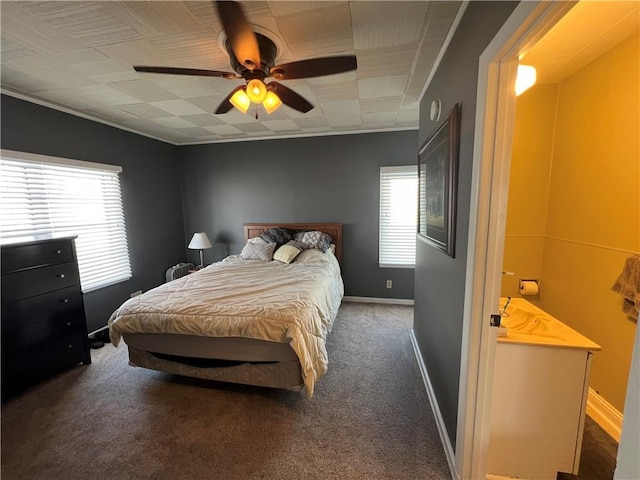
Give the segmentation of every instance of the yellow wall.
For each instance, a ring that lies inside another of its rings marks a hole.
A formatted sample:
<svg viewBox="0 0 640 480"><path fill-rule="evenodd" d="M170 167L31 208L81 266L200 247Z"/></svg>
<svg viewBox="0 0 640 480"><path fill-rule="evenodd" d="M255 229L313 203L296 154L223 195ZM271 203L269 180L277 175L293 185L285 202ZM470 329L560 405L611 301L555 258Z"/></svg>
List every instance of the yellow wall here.
<svg viewBox="0 0 640 480"><path fill-rule="evenodd" d="M539 184L542 192L547 187L546 210L543 246L537 246L531 253L512 247L513 238L506 237L504 269L511 269L508 262L525 265L541 254L539 306L603 347L595 356L590 385L619 411L623 410L636 323L621 312L622 297L609 290L631 252L640 252L640 181L639 38L637 34L618 45L557 85L557 103L554 115L549 113L548 102L527 97L528 92L518 99L516 123L540 121L545 132L552 123L554 128L550 169L545 160L540 160L540 168L549 173L547 185L539 178L530 173L534 166L518 164L515 153L511 169L510 193L518 180L523 189L529 184ZM521 231L521 206L514 202L513 210L510 195L506 232ZM522 121L527 103L536 112ZM541 129L532 124L527 126L528 130ZM530 147L526 145L513 146L517 150ZM552 90L552 85L536 87ZM542 95L532 89L532 97ZM541 214L537 212L535 218L537 223Z"/></svg>
<svg viewBox="0 0 640 480"><path fill-rule="evenodd" d="M517 297L519 279L540 279L542 274L543 251L547 217L547 206L549 191L549 177L551 165L555 115L558 87L555 83L533 87L521 95L517 101L509 190L503 266L503 270L513 272L515 276L503 276L501 295Z"/></svg>

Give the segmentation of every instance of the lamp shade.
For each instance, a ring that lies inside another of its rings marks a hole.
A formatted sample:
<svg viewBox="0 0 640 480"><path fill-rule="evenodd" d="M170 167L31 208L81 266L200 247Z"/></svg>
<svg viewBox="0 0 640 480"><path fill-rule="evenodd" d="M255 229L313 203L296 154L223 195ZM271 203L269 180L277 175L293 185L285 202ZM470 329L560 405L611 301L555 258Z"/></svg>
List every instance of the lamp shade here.
<svg viewBox="0 0 640 480"><path fill-rule="evenodd" d="M246 88L246 93L250 100L254 103L262 103L267 95L267 91L266 87L264 83L258 79L254 79L249 81Z"/></svg>
<svg viewBox="0 0 640 480"><path fill-rule="evenodd" d="M282 101L280 99L273 91L269 91L266 95L265 99L263 103L263 106L269 115L276 110L282 105Z"/></svg>
<svg viewBox="0 0 640 480"><path fill-rule="evenodd" d="M189 249L207 249L213 247L206 233L202 232L194 234L188 246Z"/></svg>
<svg viewBox="0 0 640 480"><path fill-rule="evenodd" d="M246 113L249 107L251 102L244 90L240 89L241 90L236 91L229 100L230 103L239 110L244 113Z"/></svg>

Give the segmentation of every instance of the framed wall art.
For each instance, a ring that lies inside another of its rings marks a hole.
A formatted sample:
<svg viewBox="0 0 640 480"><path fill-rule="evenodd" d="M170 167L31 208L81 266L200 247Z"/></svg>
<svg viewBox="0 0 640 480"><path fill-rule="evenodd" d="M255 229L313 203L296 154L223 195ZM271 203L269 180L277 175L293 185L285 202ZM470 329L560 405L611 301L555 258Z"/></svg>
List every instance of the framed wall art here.
<svg viewBox="0 0 640 480"><path fill-rule="evenodd" d="M451 257L455 257L455 233L457 182L460 128L460 105L456 103L442 122L422 145L418 154L419 190L418 223L418 234L421 239L434 246Z"/></svg>

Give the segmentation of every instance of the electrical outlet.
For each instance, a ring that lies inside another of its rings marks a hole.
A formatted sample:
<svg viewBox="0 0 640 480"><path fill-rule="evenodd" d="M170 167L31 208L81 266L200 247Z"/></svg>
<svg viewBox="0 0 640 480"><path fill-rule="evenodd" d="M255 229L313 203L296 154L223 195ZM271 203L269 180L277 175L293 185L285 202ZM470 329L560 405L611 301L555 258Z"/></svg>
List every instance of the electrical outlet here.
<svg viewBox="0 0 640 480"><path fill-rule="evenodd" d="M391 289L392 287L392 280L387 280L386 283L386 287L387 289Z"/></svg>
<svg viewBox="0 0 640 480"><path fill-rule="evenodd" d="M142 290L138 290L130 294L130 298L132 298L138 296L142 294Z"/></svg>

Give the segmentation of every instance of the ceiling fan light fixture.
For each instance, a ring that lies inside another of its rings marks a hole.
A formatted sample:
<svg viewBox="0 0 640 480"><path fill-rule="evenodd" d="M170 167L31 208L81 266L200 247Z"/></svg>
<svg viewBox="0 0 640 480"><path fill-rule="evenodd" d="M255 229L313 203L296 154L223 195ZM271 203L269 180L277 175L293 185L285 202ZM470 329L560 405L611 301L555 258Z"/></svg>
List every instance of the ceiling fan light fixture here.
<svg viewBox="0 0 640 480"><path fill-rule="evenodd" d="M268 91L264 100L263 105L268 114L270 114L279 108L282 104L281 99L272 91Z"/></svg>
<svg viewBox="0 0 640 480"><path fill-rule="evenodd" d="M246 93L249 99L254 103L263 103L267 95L267 89L265 85L261 80L257 79L251 79L247 84Z"/></svg>
<svg viewBox="0 0 640 480"><path fill-rule="evenodd" d="M243 113L246 113L250 105L251 101L248 95L243 89L239 89L232 95L229 101L232 105Z"/></svg>

